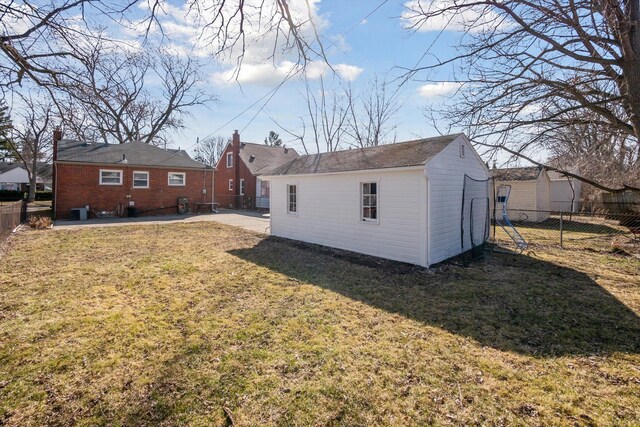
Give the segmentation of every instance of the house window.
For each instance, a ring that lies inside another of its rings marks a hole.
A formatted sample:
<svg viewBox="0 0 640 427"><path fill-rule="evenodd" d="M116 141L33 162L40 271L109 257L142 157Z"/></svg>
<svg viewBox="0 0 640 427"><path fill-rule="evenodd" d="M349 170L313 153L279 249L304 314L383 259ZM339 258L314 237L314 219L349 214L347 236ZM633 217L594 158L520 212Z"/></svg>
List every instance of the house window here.
<svg viewBox="0 0 640 427"><path fill-rule="evenodd" d="M186 175L185 173L177 172L169 172L168 175L168 185L171 186L184 186L186 182Z"/></svg>
<svg viewBox="0 0 640 427"><path fill-rule="evenodd" d="M233 191L234 187L233 179L229 179L228 182L228 189L229 191Z"/></svg>
<svg viewBox="0 0 640 427"><path fill-rule="evenodd" d="M378 222L378 186L376 182L372 182L368 183L361 183L362 216L362 220L366 222Z"/></svg>
<svg viewBox="0 0 640 427"><path fill-rule="evenodd" d="M244 179L240 179L240 195L244 195L245 193L245 181Z"/></svg>
<svg viewBox="0 0 640 427"><path fill-rule="evenodd" d="M226 158L226 167L229 168L233 167L233 153L227 153Z"/></svg>
<svg viewBox="0 0 640 427"><path fill-rule="evenodd" d="M270 192L269 189L269 181L260 181L260 196L263 197L269 197Z"/></svg>
<svg viewBox="0 0 640 427"><path fill-rule="evenodd" d="M100 170L99 185L122 185L122 170L107 170L102 169Z"/></svg>
<svg viewBox="0 0 640 427"><path fill-rule="evenodd" d="M296 214L297 212L297 185L287 185L288 205L287 212L291 214Z"/></svg>
<svg viewBox="0 0 640 427"><path fill-rule="evenodd" d="M463 158L465 157L465 144L463 143L461 144L460 145L460 157Z"/></svg>
<svg viewBox="0 0 640 427"><path fill-rule="evenodd" d="M134 171L133 174L133 188L149 188L149 172L141 171Z"/></svg>

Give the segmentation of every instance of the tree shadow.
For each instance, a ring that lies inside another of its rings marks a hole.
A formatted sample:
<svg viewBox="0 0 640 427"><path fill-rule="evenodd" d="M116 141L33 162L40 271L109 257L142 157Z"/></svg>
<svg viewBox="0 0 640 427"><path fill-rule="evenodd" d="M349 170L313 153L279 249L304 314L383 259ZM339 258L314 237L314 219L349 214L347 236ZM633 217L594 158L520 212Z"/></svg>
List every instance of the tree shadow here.
<svg viewBox="0 0 640 427"><path fill-rule="evenodd" d="M410 265L270 236L250 248L242 248L229 251L232 255L291 277L341 294L353 300L473 339L482 345L523 354L550 357L566 355L598 355L620 352L635 354L640 352L640 317L584 273L519 254L493 254L467 268L447 264L428 270Z"/></svg>

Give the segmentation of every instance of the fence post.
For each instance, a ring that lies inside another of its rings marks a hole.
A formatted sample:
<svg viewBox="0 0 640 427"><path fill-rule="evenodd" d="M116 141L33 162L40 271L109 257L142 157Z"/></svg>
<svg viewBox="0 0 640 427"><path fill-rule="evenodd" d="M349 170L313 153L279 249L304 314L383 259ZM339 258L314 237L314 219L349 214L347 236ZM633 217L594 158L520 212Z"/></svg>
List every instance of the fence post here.
<svg viewBox="0 0 640 427"><path fill-rule="evenodd" d="M560 215L560 245L562 249L563 247L563 212L561 212Z"/></svg>

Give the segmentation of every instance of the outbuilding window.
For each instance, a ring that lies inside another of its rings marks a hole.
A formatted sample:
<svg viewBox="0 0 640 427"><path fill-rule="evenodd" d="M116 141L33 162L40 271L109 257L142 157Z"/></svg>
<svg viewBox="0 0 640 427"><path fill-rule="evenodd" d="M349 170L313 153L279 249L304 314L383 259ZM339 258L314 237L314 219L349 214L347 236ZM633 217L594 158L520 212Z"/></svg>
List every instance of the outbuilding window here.
<svg viewBox="0 0 640 427"><path fill-rule="evenodd" d="M100 169L100 173L99 182L100 185L122 185L122 170L112 170Z"/></svg>
<svg viewBox="0 0 640 427"><path fill-rule="evenodd" d="M186 182L186 174L182 172L169 172L168 175L168 185L171 186L184 186Z"/></svg>
<svg viewBox="0 0 640 427"><path fill-rule="evenodd" d="M149 172L143 171L134 171L133 174L133 188L149 188Z"/></svg>
<svg viewBox="0 0 640 427"><path fill-rule="evenodd" d="M368 182L366 183L361 183L362 217L361 215L362 221L369 222L378 222L378 186L376 182Z"/></svg>
<svg viewBox="0 0 640 427"><path fill-rule="evenodd" d="M287 185L288 206L287 209L288 213L292 214L296 214L297 212L297 185Z"/></svg>
<svg viewBox="0 0 640 427"><path fill-rule="evenodd" d="M233 166L233 153L227 153L226 158L226 167L228 168L232 168Z"/></svg>

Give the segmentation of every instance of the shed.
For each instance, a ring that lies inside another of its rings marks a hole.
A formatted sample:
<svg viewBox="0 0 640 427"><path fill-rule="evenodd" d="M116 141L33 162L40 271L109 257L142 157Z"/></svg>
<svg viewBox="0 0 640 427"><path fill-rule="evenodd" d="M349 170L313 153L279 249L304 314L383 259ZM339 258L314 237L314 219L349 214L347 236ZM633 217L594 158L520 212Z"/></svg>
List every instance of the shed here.
<svg viewBox="0 0 640 427"><path fill-rule="evenodd" d="M271 235L279 236L428 267L472 248L470 241L461 242L462 202L466 175L477 180L487 180L489 171L464 134L456 134L373 147L302 156L265 172L261 179L271 181ZM476 212L488 211L488 186L484 181L480 197L485 203L485 208ZM476 229L488 229L487 215L476 224Z"/></svg>
<svg viewBox="0 0 640 427"><path fill-rule="evenodd" d="M581 209L581 197L582 183L581 181L567 176L558 172L550 171L548 173L550 181L550 211L577 212ZM570 170L570 172L577 173L577 171Z"/></svg>
<svg viewBox="0 0 640 427"><path fill-rule="evenodd" d="M524 167L493 169L491 174L495 181L496 192L500 185L509 185L511 188L509 199L507 203L508 215L512 221L522 221L541 222L547 220L550 214L550 205L549 201L550 189L550 180L547 172L544 168L535 166L536 167ZM496 208L502 210L502 203L498 202Z"/></svg>

